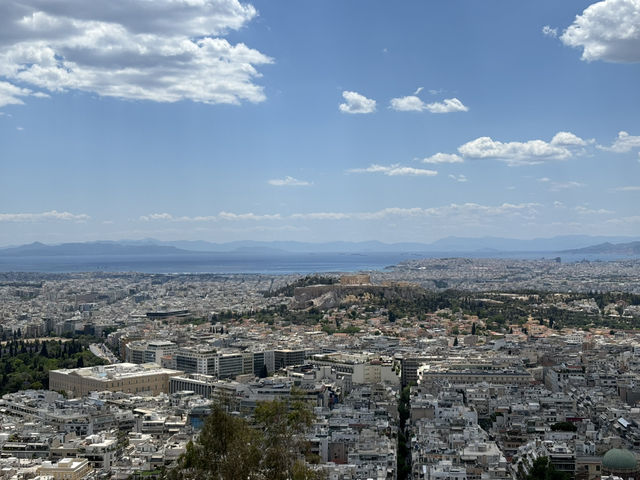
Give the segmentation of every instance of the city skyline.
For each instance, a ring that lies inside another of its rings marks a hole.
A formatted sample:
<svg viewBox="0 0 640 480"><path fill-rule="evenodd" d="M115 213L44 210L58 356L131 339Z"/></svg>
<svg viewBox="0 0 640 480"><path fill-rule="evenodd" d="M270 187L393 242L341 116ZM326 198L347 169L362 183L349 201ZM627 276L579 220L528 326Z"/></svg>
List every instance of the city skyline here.
<svg viewBox="0 0 640 480"><path fill-rule="evenodd" d="M8 1L0 9L0 245L147 238L220 241L246 240L429 242L448 236L529 238L573 234L640 236L640 126L638 119L640 65L640 0L620 0L519 3L489 2L387 4L356 2L313 4L309 2L157 1L152 6L140 1L87 4L71 0L49 5L33 0Z"/></svg>

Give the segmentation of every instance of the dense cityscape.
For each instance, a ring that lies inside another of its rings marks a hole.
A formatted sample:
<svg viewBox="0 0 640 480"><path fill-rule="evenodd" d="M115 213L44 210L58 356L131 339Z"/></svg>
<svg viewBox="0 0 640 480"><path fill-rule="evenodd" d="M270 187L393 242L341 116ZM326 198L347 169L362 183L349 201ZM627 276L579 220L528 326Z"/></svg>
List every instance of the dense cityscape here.
<svg viewBox="0 0 640 480"><path fill-rule="evenodd" d="M266 405L309 414L308 420L282 430L282 444L270 437L255 467L266 478L393 479L523 479L550 472L562 479L592 480L609 475L635 479L638 465L633 452L640 444L640 346L637 329L640 323L639 261L561 263L555 261L434 259L403 264L383 272L310 275L241 275L69 274L2 274L0 285L2 396L0 403L0 475L4 478L199 478L212 473L196 461L200 444L209 453L217 449L206 440L223 434L215 427L231 421L238 432L270 432ZM288 459L279 467L268 467L269 454ZM286 451L270 451L275 445L287 445Z"/></svg>
<svg viewBox="0 0 640 480"><path fill-rule="evenodd" d="M640 0L433 1L339 0L0 0L0 480L640 480Z"/></svg>

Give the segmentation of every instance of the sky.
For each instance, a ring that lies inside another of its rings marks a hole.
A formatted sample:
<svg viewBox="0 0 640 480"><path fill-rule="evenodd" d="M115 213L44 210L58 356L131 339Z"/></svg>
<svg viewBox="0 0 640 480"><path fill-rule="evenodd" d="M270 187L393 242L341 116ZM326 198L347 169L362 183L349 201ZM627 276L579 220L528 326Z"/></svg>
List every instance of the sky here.
<svg viewBox="0 0 640 480"><path fill-rule="evenodd" d="M504 2L498 0L442 2L408 1L204 0L3 0L0 4L0 245L153 238L164 240L256 240L430 242L447 236L531 238L573 234L640 236L640 0Z"/></svg>

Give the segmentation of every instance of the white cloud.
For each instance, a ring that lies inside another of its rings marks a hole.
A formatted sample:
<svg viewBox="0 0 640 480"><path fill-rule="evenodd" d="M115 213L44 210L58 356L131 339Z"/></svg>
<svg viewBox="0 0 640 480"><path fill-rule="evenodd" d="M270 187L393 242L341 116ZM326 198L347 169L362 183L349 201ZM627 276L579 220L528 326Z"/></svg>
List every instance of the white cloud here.
<svg viewBox="0 0 640 480"><path fill-rule="evenodd" d="M467 180L468 180L466 176L462 174L457 175L457 176L453 174L450 174L449 177L450 178L458 182L467 182Z"/></svg>
<svg viewBox="0 0 640 480"><path fill-rule="evenodd" d="M457 98L446 99L441 102L426 103L414 94L409 96L401 97L391 99L390 104L391 108L397 111L424 111L426 110L432 113L446 113L468 111L468 108Z"/></svg>
<svg viewBox="0 0 640 480"><path fill-rule="evenodd" d="M539 204L535 203L512 204L506 203L496 206L489 206L471 203L453 204L439 207L425 208L416 207L410 208L403 208L393 207L371 212L358 212L354 213L336 212L306 213L291 214L290 219L307 220L379 220L389 218L414 218L418 217L431 218L447 218L454 217L460 220L475 221L480 217L520 216L530 218L536 216Z"/></svg>
<svg viewBox="0 0 640 480"><path fill-rule="evenodd" d="M266 220L279 220L282 218L280 214L266 214L264 215L252 213L236 213L221 211L217 215L199 216L177 216L167 213L156 213L140 216L139 220L146 222L153 221L189 222L214 222L226 220L228 221L247 220L259 221Z"/></svg>
<svg viewBox="0 0 640 480"><path fill-rule="evenodd" d="M465 106L461 101L456 98L452 98L450 99L446 99L442 102L437 102L431 103L426 105L426 109L433 113L443 113L460 112L464 112L468 111L468 107Z"/></svg>
<svg viewBox="0 0 640 480"><path fill-rule="evenodd" d="M611 62L640 62L640 0L605 0L593 4L586 8L563 33L560 38L564 44L573 47L583 48L582 59L586 61L601 60Z"/></svg>
<svg viewBox="0 0 640 480"><path fill-rule="evenodd" d="M625 226L629 226L632 224L640 224L640 215L638 216L630 216L613 219L606 220L605 224L606 223L613 224Z"/></svg>
<svg viewBox="0 0 640 480"><path fill-rule="evenodd" d="M391 99L390 104L391 108L397 111L422 111L425 106L424 102L418 97L414 95Z"/></svg>
<svg viewBox="0 0 640 480"><path fill-rule="evenodd" d="M424 88L425 87L419 87L415 90L414 95L418 95Z"/></svg>
<svg viewBox="0 0 640 480"><path fill-rule="evenodd" d="M620 131L617 137L610 147L598 145L600 149L614 152L619 153L625 153L630 151L634 148L640 148L640 136L634 136L630 135L625 131Z"/></svg>
<svg viewBox="0 0 640 480"><path fill-rule="evenodd" d="M21 97L35 96L38 97L46 97L47 95L40 92L35 92L26 88L22 88L7 82L0 81L0 107L8 105L22 105L24 102Z"/></svg>
<svg viewBox="0 0 640 480"><path fill-rule="evenodd" d="M542 29L542 31L543 35L554 38L556 38L558 33L557 28L553 28L548 25L545 25Z"/></svg>
<svg viewBox="0 0 640 480"><path fill-rule="evenodd" d="M304 220L340 220L351 219L353 218L353 214L337 212L315 212L311 213L300 213L292 214L290 218L295 220L299 219Z"/></svg>
<svg viewBox="0 0 640 480"><path fill-rule="evenodd" d="M520 217L528 219L537 216L537 208L542 205L535 203L525 203L515 204L505 203L495 206L490 206L473 203L463 203L428 208L416 207L405 208L399 207L391 207L369 212L321 212L295 213L288 215L276 214L265 214L221 212L217 215L197 217L175 217L167 213L145 215L138 218L143 221L157 220L172 221L184 221L197 222L226 220L269 221L313 220L323 221L352 220L372 221L392 218L434 218L445 219L454 217L459 220L476 222L479 218L500 217Z"/></svg>
<svg viewBox="0 0 640 480"><path fill-rule="evenodd" d="M290 176L287 176L283 179L272 179L268 181L269 184L275 186L308 186L312 184L308 181L300 180Z"/></svg>
<svg viewBox="0 0 640 480"><path fill-rule="evenodd" d="M566 132L560 131L552 138L551 143L552 145L575 146L586 146L587 142L574 134L570 132Z"/></svg>
<svg viewBox="0 0 640 480"><path fill-rule="evenodd" d="M583 140L568 132L558 132L550 143L540 140L532 140L524 142L504 142L496 141L489 137L481 137L466 143L458 148L459 153L464 157L474 159L494 158L506 162L509 166L532 165L551 160L563 160L575 155L570 147L582 144ZM572 142L567 144L561 142Z"/></svg>
<svg viewBox="0 0 640 480"><path fill-rule="evenodd" d="M174 216L168 213L153 213L148 215L142 216L141 215L140 220L144 221L161 220L174 220Z"/></svg>
<svg viewBox="0 0 640 480"><path fill-rule="evenodd" d="M576 212L581 215L597 215L610 214L614 214L615 212L610 210L604 209L591 209L587 207L582 206L578 206L574 208Z"/></svg>
<svg viewBox="0 0 640 480"><path fill-rule="evenodd" d="M553 191L566 190L568 189L579 188L586 186L586 185L580 182L574 181L569 181L565 182L552 182L551 185L550 190Z"/></svg>
<svg viewBox="0 0 640 480"><path fill-rule="evenodd" d="M343 91L342 95L345 101L346 102L339 105L339 110L344 113L355 114L366 114L375 112L376 108L376 101L368 98L356 92L350 91Z"/></svg>
<svg viewBox="0 0 640 480"><path fill-rule="evenodd" d="M583 187L587 185L576 181L558 182L554 181L547 177L540 177L538 181L549 185L549 191L556 191L569 189Z"/></svg>
<svg viewBox="0 0 640 480"><path fill-rule="evenodd" d="M59 212L55 210L39 213L0 213L0 222L17 222L15 223L28 222L55 221L72 221L81 222L89 220L91 217L85 214L75 214L68 212Z"/></svg>
<svg viewBox="0 0 640 480"><path fill-rule="evenodd" d="M94 2L75 0L49 2L38 0L5 0L0 7L0 75L4 80L30 85L53 92L77 90L95 93L102 96L168 102L191 100L196 102L237 104L242 101L259 102L265 99L263 88L253 82L260 75L255 66L271 63L273 59L241 43L233 45L220 36L231 30L240 29L257 15L255 8L235 0L199 0L185 1L163 0L117 0Z"/></svg>
<svg viewBox="0 0 640 480"><path fill-rule="evenodd" d="M268 214L262 215L258 214L250 213L237 214L223 211L218 214L220 219L229 220L255 220L259 221L264 220L279 220L282 218L280 214Z"/></svg>
<svg viewBox="0 0 640 480"><path fill-rule="evenodd" d="M620 186L622 187L617 187L613 189L614 191L621 192L629 192L640 191L640 186Z"/></svg>
<svg viewBox="0 0 640 480"><path fill-rule="evenodd" d="M410 167L403 167L398 164L394 164L387 166L373 164L366 168L359 168L347 170L351 173L382 173L388 176L435 176L438 172L434 170L421 169Z"/></svg>
<svg viewBox="0 0 640 480"><path fill-rule="evenodd" d="M437 153L429 157L422 159L423 163L433 164L454 163L460 163L464 162L463 158L456 154Z"/></svg>

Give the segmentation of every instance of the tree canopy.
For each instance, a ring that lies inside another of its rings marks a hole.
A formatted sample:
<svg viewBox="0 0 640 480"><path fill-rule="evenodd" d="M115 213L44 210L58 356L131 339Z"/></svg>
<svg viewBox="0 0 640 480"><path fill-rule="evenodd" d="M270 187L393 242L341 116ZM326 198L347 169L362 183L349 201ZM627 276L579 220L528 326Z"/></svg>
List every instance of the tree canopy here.
<svg viewBox="0 0 640 480"><path fill-rule="evenodd" d="M307 464L313 459L309 452L305 434L311 426L314 418L312 412L302 399L294 398L288 401L278 400L260 403L256 408L253 422L226 412L221 404L215 405L206 420L202 430L196 441L188 444L186 453L181 456L176 467L169 471L167 476L169 480L187 479L246 480L314 480L324 478L321 472L316 471Z"/></svg>

